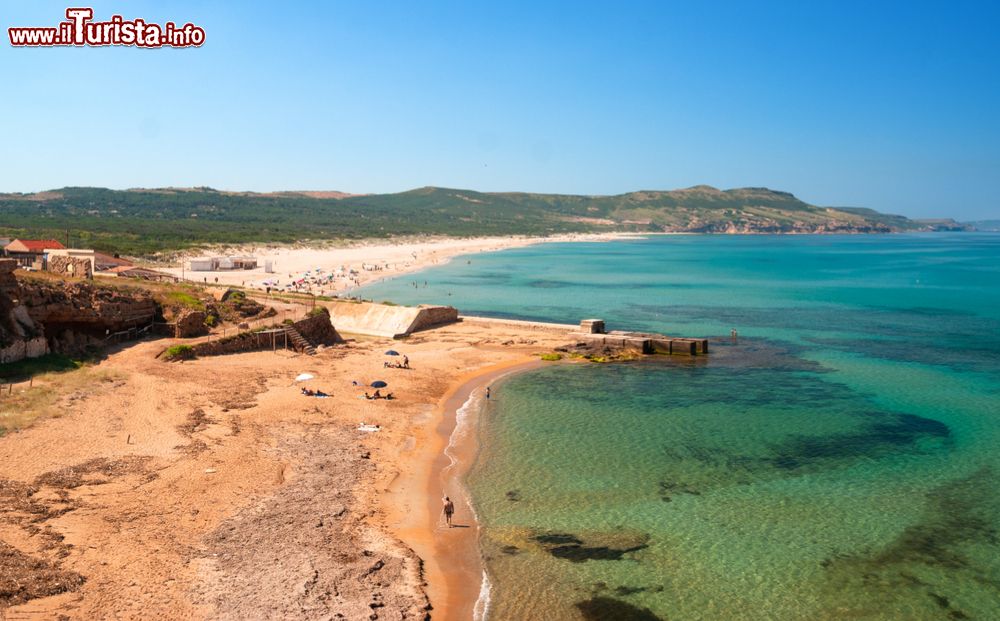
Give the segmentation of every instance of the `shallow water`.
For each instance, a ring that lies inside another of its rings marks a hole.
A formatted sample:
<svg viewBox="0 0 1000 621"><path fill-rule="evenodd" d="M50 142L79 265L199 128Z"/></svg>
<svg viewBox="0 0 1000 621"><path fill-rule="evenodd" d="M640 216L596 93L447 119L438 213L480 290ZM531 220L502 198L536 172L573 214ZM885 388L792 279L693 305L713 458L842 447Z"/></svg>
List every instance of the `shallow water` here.
<svg viewBox="0 0 1000 621"><path fill-rule="evenodd" d="M456 304L464 312L568 322L595 315L611 326L713 338L711 355L700 360L667 359L622 365L555 365L509 379L497 388L479 429L483 449L468 481L484 530L483 549L493 586L490 619L1000 619L1000 271L1000 235L940 234L875 237L666 237L600 244L554 244L465 257L445 266L365 289L375 299ZM741 336L735 344L727 335L734 326Z"/></svg>

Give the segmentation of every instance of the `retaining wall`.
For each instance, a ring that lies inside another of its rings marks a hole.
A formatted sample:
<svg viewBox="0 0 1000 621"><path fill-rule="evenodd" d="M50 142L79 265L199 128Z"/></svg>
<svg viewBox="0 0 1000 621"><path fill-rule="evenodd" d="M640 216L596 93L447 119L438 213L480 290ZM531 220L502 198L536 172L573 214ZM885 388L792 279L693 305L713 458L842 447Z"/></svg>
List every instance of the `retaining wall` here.
<svg viewBox="0 0 1000 621"><path fill-rule="evenodd" d="M272 334L252 331L248 331L215 340L199 343L192 346L197 356L213 356L272 349L272 347L285 348L286 336L282 333ZM331 322L329 313L323 312L291 324L302 336L315 345L332 345L343 341ZM282 325L276 325L271 329L283 329Z"/></svg>
<svg viewBox="0 0 1000 621"><path fill-rule="evenodd" d="M323 303L331 312L333 321L339 330L349 333L390 338L398 338L416 331L459 321L457 309L447 306L426 306L412 307L364 302L333 301Z"/></svg>

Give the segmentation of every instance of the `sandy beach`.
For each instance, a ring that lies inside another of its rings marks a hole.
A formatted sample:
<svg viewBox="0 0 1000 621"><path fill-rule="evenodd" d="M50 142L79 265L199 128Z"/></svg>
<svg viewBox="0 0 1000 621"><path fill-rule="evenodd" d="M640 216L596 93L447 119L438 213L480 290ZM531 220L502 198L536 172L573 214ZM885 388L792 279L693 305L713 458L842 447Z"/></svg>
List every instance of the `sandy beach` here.
<svg viewBox="0 0 1000 621"><path fill-rule="evenodd" d="M338 295L347 293L366 284L446 263L455 256L502 250L541 243L564 242L592 242L637 237L633 234L617 233L571 234L546 237L525 237L521 236L462 238L406 238L391 240L368 240L342 243L320 242L281 246L253 245L217 247L185 253L177 257L176 265L160 269L190 281L244 286L262 289L267 287L305 291L320 295ZM258 268L249 270L190 271L190 259L207 256L251 256L257 258ZM271 264L272 274L265 270L266 264Z"/></svg>
<svg viewBox="0 0 1000 621"><path fill-rule="evenodd" d="M479 408L462 406L481 395L484 383L538 361L538 354L566 342L565 332L525 329L510 325L467 322L415 334L404 341L358 338L309 356L280 351L239 354L170 364L155 357L171 340L146 341L113 351L97 366L102 378L68 391L53 383L56 414L0 439L0 557L18 567L33 596L0 609L7 619L162 618L337 618L470 619L482 585L476 523L457 481L476 453L469 430ZM362 386L378 379L388 382L393 401L365 401ZM384 351L390 347L408 354L412 370L383 368ZM456 529L440 524L442 494L457 500ZM310 398L299 393L303 385L329 393L330 398ZM63 593L46 597L64 582L76 585ZM299 373L311 373L315 379L297 384Z"/></svg>

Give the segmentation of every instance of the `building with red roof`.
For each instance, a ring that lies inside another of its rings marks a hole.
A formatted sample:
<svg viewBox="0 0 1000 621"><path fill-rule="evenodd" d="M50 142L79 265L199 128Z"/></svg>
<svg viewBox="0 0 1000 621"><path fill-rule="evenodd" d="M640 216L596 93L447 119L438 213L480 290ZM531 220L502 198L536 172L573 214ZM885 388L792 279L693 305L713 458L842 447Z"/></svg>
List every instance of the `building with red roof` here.
<svg viewBox="0 0 1000 621"><path fill-rule="evenodd" d="M66 249L58 240L30 240L14 239L3 248L6 255L16 260L20 267L29 267L35 269L43 269L47 252L53 250Z"/></svg>

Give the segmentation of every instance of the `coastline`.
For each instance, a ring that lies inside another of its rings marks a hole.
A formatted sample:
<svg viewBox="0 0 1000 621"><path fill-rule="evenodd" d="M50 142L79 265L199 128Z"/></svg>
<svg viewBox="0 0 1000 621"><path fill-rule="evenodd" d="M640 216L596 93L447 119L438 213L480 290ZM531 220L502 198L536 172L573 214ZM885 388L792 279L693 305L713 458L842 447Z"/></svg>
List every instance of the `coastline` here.
<svg viewBox="0 0 1000 621"><path fill-rule="evenodd" d="M478 455L478 416L484 411L483 394L486 386L508 376L541 367L545 363L533 357L525 357L482 368L456 378L435 408L434 419L429 426L433 429L424 440L422 449L403 459L401 474L387 490L391 532L423 559L427 595L434 606L434 619L482 619L488 590L479 544L479 523L463 480ZM456 505L454 528L443 527L441 500L447 494Z"/></svg>
<svg viewBox="0 0 1000 621"><path fill-rule="evenodd" d="M364 240L338 245L332 242L319 242L290 245L253 245L219 246L178 254L181 264L195 257L209 255L253 255L258 261L258 267L251 270L192 271L180 266L156 268L188 281L265 289L264 281L278 280L278 288L320 267L325 274L332 274L342 267L346 273L357 272L350 277L338 277L327 283L310 283L297 290L324 295L349 295L368 284L417 272L428 268L448 264L454 257L482 252L494 252L544 243L595 242L640 238L647 234L619 233L568 234L545 237L508 236L502 237L450 238L425 237L390 240ZM264 262L271 262L274 273L265 273Z"/></svg>

